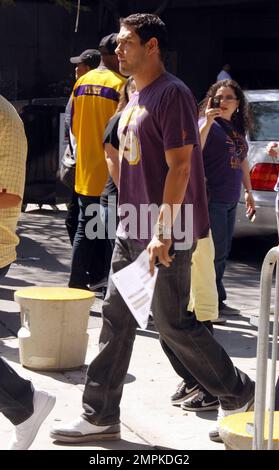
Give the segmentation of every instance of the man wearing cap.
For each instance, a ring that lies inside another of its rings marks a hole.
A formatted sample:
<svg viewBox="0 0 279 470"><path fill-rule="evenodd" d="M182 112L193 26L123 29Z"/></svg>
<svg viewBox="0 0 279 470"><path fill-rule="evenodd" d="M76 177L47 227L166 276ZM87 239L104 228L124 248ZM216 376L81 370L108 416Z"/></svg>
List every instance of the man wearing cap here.
<svg viewBox="0 0 279 470"><path fill-rule="evenodd" d="M119 98L119 93L126 80L118 71L118 61L115 51L117 45L116 41L117 35L113 33L101 39L99 46L101 57L100 65L95 69L90 71L78 79L74 87L72 98L73 102L72 109L71 131L76 141L76 153L77 159L75 181L75 190L78 195L79 209L79 222L73 245L73 254L69 287L88 289L88 273L93 256L104 260L105 240L87 238L86 226L92 217L92 212L89 216L85 210L92 204L100 205L100 197L108 177L108 172L103 149L103 137L105 126L115 111ZM101 264L96 259L96 265Z"/></svg>
<svg viewBox="0 0 279 470"><path fill-rule="evenodd" d="M96 49L87 49L80 54L80 56L72 57L70 58L70 62L76 65L75 72L75 79L77 80L85 74L99 65L101 56L99 51ZM65 219L65 223L70 240L70 241L73 246L73 243L78 224L79 207L78 202L78 197L73 187L73 192L71 200L68 205L68 209L67 214ZM71 119L72 99L72 94L66 106L65 113L65 132L68 137L70 149L72 154L75 155L75 144L71 137L70 132Z"/></svg>
<svg viewBox="0 0 279 470"><path fill-rule="evenodd" d="M76 64L75 73L75 77L77 81L82 75L99 66L100 60L100 53L98 50L94 49L87 49L80 54L80 56L72 57L71 56L70 61L72 64Z"/></svg>

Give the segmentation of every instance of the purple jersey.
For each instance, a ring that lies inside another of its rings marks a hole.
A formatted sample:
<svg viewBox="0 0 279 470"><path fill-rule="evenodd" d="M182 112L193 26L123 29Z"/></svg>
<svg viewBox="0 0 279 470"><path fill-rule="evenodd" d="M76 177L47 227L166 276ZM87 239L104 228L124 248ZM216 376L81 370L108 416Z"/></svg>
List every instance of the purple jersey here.
<svg viewBox="0 0 279 470"><path fill-rule="evenodd" d="M139 216L142 206L153 204L162 205L165 181L168 171L165 155L166 150L190 144L194 146L192 154L190 179L184 200L185 204L193 205L193 223L191 227L193 239L201 238L207 236L209 225L204 180L204 172L201 151L197 115L197 107L193 95L183 82L169 73L163 73L160 77L140 91L133 94L130 101L121 115L119 126L119 136L120 144L119 153L121 164L119 200L120 210L120 220L124 218L123 204L132 204L136 209L136 213L139 224L143 223ZM147 237L143 237L141 227L137 227L136 235L131 236L130 230L126 228L129 238L134 238L147 244L153 235L149 228ZM183 208L181 212L182 226L184 221ZM174 235L175 241L180 238Z"/></svg>
<svg viewBox="0 0 279 470"><path fill-rule="evenodd" d="M247 155L248 146L245 137L234 129L232 123L229 121L219 118L219 122L214 122L210 130L203 150L203 154L205 170L205 174L207 181L207 188L210 202L235 203L239 201L243 174L241 166L242 161ZM204 122L201 118L200 123ZM227 127L228 133L225 131Z"/></svg>

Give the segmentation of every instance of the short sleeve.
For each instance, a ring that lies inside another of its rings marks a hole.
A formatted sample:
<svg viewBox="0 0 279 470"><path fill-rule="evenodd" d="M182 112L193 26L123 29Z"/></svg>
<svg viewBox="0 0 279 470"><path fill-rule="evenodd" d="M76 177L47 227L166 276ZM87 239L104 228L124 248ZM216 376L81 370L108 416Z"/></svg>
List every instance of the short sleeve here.
<svg viewBox="0 0 279 470"><path fill-rule="evenodd" d="M167 150L172 148L176 148L191 144L195 146L199 143L198 118L197 106L194 97L188 89L176 85L172 85L166 89L162 98L159 111L159 121L162 134L164 149Z"/></svg>

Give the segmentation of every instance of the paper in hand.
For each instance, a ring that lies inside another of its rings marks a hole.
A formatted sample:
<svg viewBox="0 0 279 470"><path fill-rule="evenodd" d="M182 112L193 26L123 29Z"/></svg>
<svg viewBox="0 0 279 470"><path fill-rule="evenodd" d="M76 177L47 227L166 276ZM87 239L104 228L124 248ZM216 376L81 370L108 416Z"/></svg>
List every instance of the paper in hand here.
<svg viewBox="0 0 279 470"><path fill-rule="evenodd" d="M150 275L149 268L149 257L148 253L145 249L134 262L116 273L112 274L112 279L123 299L129 308L132 314L141 328L145 329L147 326L155 286L158 273L158 268L155 267L154 274L153 276Z"/></svg>

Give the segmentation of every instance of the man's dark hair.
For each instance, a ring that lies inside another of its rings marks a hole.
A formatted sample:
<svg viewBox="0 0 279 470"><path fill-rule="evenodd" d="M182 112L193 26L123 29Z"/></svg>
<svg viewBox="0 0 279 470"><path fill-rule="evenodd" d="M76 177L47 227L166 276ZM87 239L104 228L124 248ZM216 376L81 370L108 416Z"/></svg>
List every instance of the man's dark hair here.
<svg viewBox="0 0 279 470"><path fill-rule="evenodd" d="M137 13L129 16L120 20L120 26L132 27L140 38L141 43L144 44L154 37L157 39L161 58L164 59L167 51L167 45L168 41L166 25L164 23L157 15L144 13Z"/></svg>

